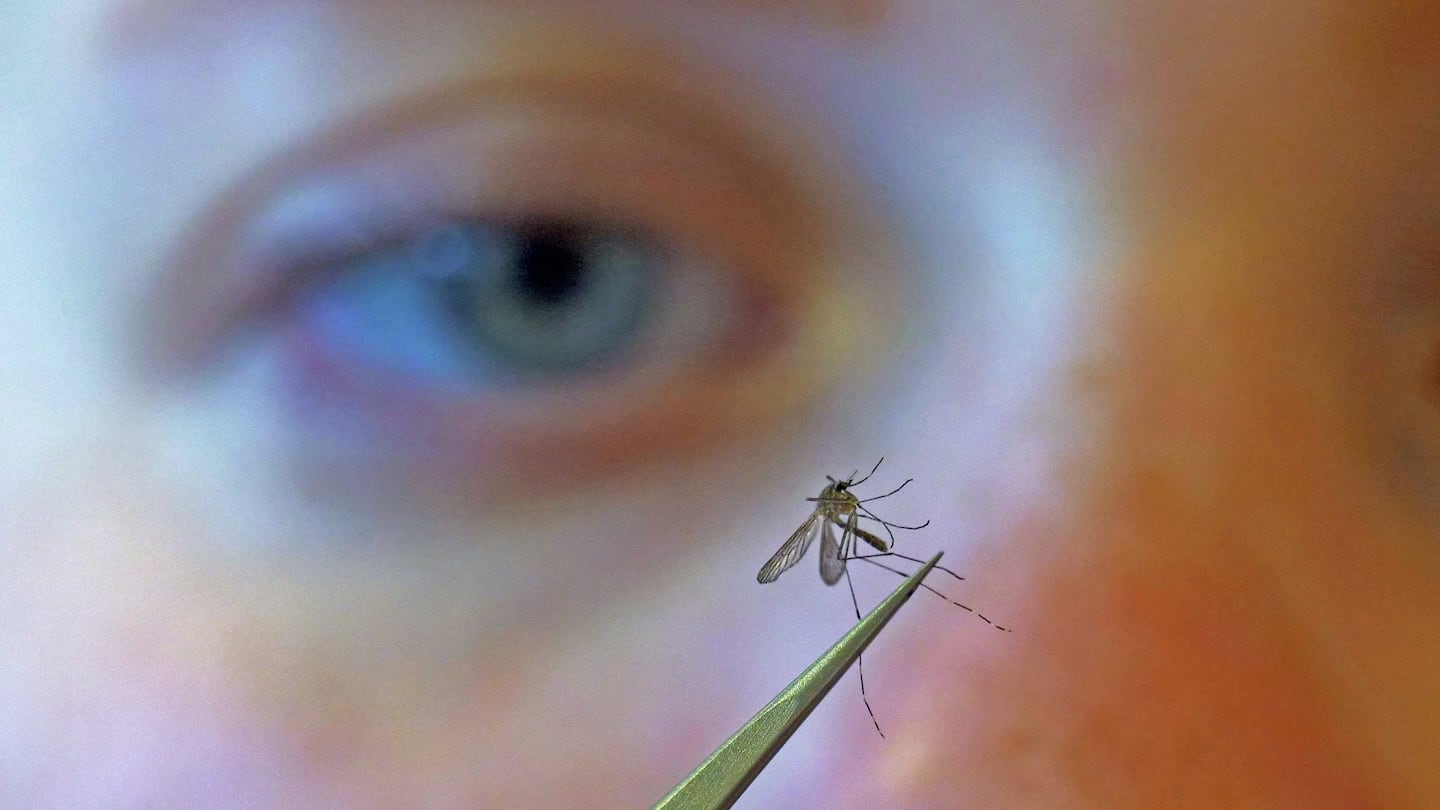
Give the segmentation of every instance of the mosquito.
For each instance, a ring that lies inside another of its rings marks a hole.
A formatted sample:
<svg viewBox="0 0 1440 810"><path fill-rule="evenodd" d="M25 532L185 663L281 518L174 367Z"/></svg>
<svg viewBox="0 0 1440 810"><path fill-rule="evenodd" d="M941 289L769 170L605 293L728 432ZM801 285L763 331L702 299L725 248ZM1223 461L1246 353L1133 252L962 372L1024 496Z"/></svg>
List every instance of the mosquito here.
<svg viewBox="0 0 1440 810"><path fill-rule="evenodd" d="M866 476L857 480L858 469L848 478L839 480L827 475L828 483L818 496L805 499L816 504L813 512L761 568L756 579L762 584L771 582L800 561L816 538L820 538L819 566L821 579L827 585L835 585L842 577L846 578L857 620L862 617L846 563L851 560L864 561L902 577L907 574L880 562L878 558L893 557L920 564L925 561L893 551L895 540L893 529L915 531L927 527L930 521L914 526L893 523L876 516L865 504L892 496L905 488L914 479L907 479L894 489L882 495L860 499L851 490L869 480L883 462L883 456ZM920 586L950 603L975 615L997 630L1011 632L972 608L958 602L922 582ZM862 699L878 733L884 737L866 696L862 658L857 662ZM885 529L889 541L860 527L857 521L862 518L874 521ZM862 540L877 551L872 554L857 554L858 540ZM961 582L965 578L938 564L935 568ZM842 533L837 541L835 532L837 527Z"/></svg>

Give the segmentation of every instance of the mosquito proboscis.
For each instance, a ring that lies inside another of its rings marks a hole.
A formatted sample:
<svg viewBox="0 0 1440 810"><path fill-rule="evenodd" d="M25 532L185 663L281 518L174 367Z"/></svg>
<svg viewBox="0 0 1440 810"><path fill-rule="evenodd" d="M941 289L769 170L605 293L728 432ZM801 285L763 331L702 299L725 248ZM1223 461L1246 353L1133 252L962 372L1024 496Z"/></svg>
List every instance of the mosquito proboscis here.
<svg viewBox="0 0 1440 810"><path fill-rule="evenodd" d="M839 480L827 475L828 483L817 497L806 499L815 504L813 512L761 568L756 578L761 584L771 582L800 561L816 538L820 538L819 566L821 579L828 585L835 585L844 576L849 589L857 620L862 616L846 564L851 560L862 561L903 577L905 573L882 562L881 558L896 558L923 565L925 561L896 552L893 529L914 531L927 527L930 521L914 526L892 523L875 515L865 504L895 495L914 480L908 479L886 494L863 499L856 496L851 490L869 480L883 462L883 456L865 477L855 480L858 470L846 479ZM997 630L1011 632L978 611L951 598L923 582L920 586L946 601L975 615ZM863 700L877 732L884 737L866 696L862 657L858 662L859 680ZM860 519L872 520L884 528L889 541L872 533L857 525ZM859 540L865 541L876 553L856 554ZM936 569L959 581L965 579L947 567L936 565ZM839 539L834 535L837 527L841 532Z"/></svg>

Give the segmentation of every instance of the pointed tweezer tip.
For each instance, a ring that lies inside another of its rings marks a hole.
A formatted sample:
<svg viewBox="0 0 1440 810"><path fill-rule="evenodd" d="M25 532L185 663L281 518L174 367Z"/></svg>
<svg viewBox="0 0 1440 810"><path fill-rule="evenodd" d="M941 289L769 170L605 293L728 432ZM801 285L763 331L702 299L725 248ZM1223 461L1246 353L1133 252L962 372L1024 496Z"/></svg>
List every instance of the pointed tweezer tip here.
<svg viewBox="0 0 1440 810"><path fill-rule="evenodd" d="M914 592L944 554L938 551L931 559L906 580L723 744L654 807L658 810L706 810L731 807L835 684Z"/></svg>

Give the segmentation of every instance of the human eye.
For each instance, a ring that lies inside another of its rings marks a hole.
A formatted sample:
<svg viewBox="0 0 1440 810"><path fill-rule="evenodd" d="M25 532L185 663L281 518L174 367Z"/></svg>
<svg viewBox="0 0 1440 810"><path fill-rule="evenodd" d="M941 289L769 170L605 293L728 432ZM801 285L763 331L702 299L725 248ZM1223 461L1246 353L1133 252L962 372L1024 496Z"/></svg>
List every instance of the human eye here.
<svg viewBox="0 0 1440 810"><path fill-rule="evenodd" d="M188 275L165 300L179 313L165 343L188 360L222 361L227 351L263 354L271 364L267 395L284 399L285 431L310 455L356 470L419 470L483 490L570 483L643 461L695 454L734 438L760 436L837 384L842 369L885 341L884 293L874 283L886 257L870 223L842 209L777 148L673 84L635 76L519 74L439 90L417 101L377 110L272 161L232 189L197 228L200 239L180 251L175 272ZM871 308L862 333L853 320L863 300Z"/></svg>
<svg viewBox="0 0 1440 810"><path fill-rule="evenodd" d="M666 300L665 256L652 237L620 228L561 218L533 218L510 222L451 220L402 236L347 263L342 278L309 296L301 310L312 339L321 351L355 358L432 386L513 386L599 371L633 359L638 345L661 336L646 333L665 332L657 316L681 308L684 302ZM671 325L675 332L696 324L694 319Z"/></svg>

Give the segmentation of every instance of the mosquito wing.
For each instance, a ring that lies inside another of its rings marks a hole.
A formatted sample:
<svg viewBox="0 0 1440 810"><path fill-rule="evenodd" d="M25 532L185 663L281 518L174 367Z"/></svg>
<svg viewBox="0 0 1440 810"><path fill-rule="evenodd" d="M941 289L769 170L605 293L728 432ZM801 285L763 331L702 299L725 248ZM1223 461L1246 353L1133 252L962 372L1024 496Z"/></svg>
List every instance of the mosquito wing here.
<svg viewBox="0 0 1440 810"><path fill-rule="evenodd" d="M819 557L820 575L825 584L830 585L836 584L844 573L846 565L845 559L841 555L843 543L837 542L834 532L834 522L828 519L821 519L823 524ZM845 536L848 541L849 528L847 527Z"/></svg>
<svg viewBox="0 0 1440 810"><path fill-rule="evenodd" d="M757 576L758 583L768 583L774 581L779 575L799 562L819 532L821 527L828 524L818 510L806 520L762 567Z"/></svg>

